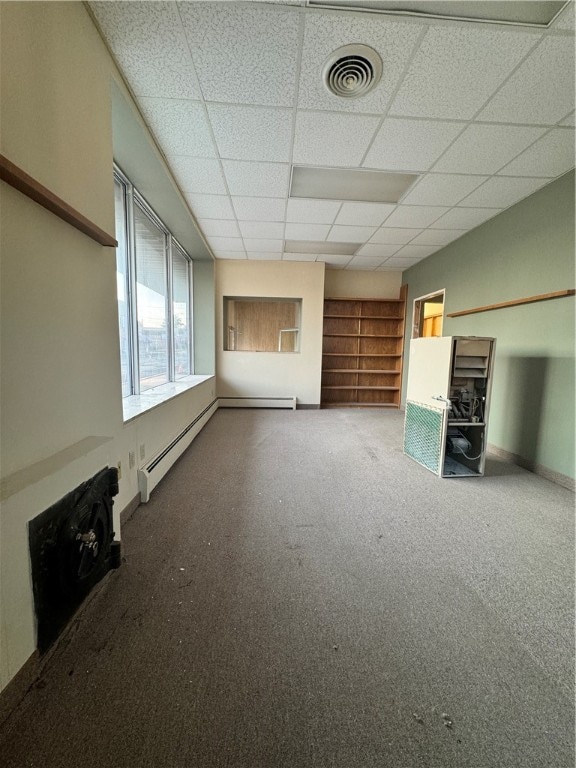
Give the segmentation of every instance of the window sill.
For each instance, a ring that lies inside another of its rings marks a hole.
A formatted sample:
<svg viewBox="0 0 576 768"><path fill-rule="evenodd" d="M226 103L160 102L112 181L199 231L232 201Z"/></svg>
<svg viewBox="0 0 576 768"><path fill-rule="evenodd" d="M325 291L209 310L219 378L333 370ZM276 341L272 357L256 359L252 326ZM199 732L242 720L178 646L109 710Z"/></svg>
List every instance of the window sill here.
<svg viewBox="0 0 576 768"><path fill-rule="evenodd" d="M150 389L139 395L128 396L123 399L123 420L126 422L160 405L214 377L213 375L190 375L176 381L172 382Z"/></svg>

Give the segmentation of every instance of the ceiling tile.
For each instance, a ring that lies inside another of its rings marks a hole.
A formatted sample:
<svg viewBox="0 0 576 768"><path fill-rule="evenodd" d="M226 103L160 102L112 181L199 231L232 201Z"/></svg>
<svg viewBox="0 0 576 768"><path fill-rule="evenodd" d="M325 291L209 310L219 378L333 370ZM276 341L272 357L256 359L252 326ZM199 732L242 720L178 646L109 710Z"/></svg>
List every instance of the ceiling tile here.
<svg viewBox="0 0 576 768"><path fill-rule="evenodd" d="M233 251L219 250L213 249L214 254L216 258L223 259L236 259L234 260L243 259L247 258L245 251Z"/></svg>
<svg viewBox="0 0 576 768"><path fill-rule="evenodd" d="M481 120L500 122L555 124L574 106L574 40L569 37L547 36L528 57L513 75L488 103L477 118Z"/></svg>
<svg viewBox="0 0 576 768"><path fill-rule="evenodd" d="M356 256L347 265L349 269L354 270L373 270L382 264L384 260L381 258L376 257Z"/></svg>
<svg viewBox="0 0 576 768"><path fill-rule="evenodd" d="M197 219L234 219L235 215L229 197L225 195L191 194L189 192L185 197L191 208L193 213Z"/></svg>
<svg viewBox="0 0 576 768"><path fill-rule="evenodd" d="M281 253L283 249L283 239L256 239L244 238L245 247L247 252L253 251L254 252L268 252Z"/></svg>
<svg viewBox="0 0 576 768"><path fill-rule="evenodd" d="M320 112L306 112L298 111L296 119L296 129L294 142L293 163L321 166L359 166L380 121L378 117Z"/></svg>
<svg viewBox="0 0 576 768"><path fill-rule="evenodd" d="M409 24L370 14L354 14L346 13L307 13L305 17L305 29L299 89L299 106L305 108L332 110L346 112L383 113L395 89L423 27L418 24ZM357 99L347 99L336 97L325 89L322 79L322 71L326 60L331 53L340 47L354 42L360 42L375 49L383 61L383 74L380 83L369 93Z"/></svg>
<svg viewBox="0 0 576 768"><path fill-rule="evenodd" d="M471 229L477 226L501 212L500 208L453 208L447 213L430 226L433 228L446 229L455 229L459 230L466 229Z"/></svg>
<svg viewBox="0 0 576 768"><path fill-rule="evenodd" d="M240 230L244 238L277 238L284 239L284 223L276 222L241 221L239 221Z"/></svg>
<svg viewBox="0 0 576 768"><path fill-rule="evenodd" d="M568 30L574 32L575 28L575 9L576 3L573 1L566 6L552 26L555 29L559 29Z"/></svg>
<svg viewBox="0 0 576 768"><path fill-rule="evenodd" d="M484 176L472 176L453 174L427 174L417 183L402 201L403 204L420 205L436 205L451 206L456 204L463 198L488 178Z"/></svg>
<svg viewBox="0 0 576 768"><path fill-rule="evenodd" d="M288 253L284 253L282 257L283 261L302 261L313 262L317 260L317 254L306 254ZM347 257L348 259L351 257Z"/></svg>
<svg viewBox="0 0 576 768"><path fill-rule="evenodd" d="M281 260L281 252L267 252L247 251L247 258L250 260L267 260L274 261Z"/></svg>
<svg viewBox="0 0 576 768"><path fill-rule="evenodd" d="M178 5L204 97L208 101L269 105L292 106L295 94L295 62L298 58L299 38L299 9L257 6L249 4L184 2Z"/></svg>
<svg viewBox="0 0 576 768"><path fill-rule="evenodd" d="M446 245L464 235L469 230L465 229L458 230L454 229L448 229L444 230L440 229L427 229L415 238L410 244L425 245L434 245L441 246Z"/></svg>
<svg viewBox="0 0 576 768"><path fill-rule="evenodd" d="M347 255L340 255L322 254L318 254L316 260L318 262L323 262L335 266L344 266L349 263L352 257Z"/></svg>
<svg viewBox="0 0 576 768"><path fill-rule="evenodd" d="M91 2L90 6L122 71L136 96L193 99L201 98L187 42L183 32L176 3L96 2Z"/></svg>
<svg viewBox="0 0 576 768"><path fill-rule="evenodd" d="M389 204L385 204L354 202L344 202L336 219L334 224L343 225L370 226L379 226L390 214L394 210L395 205Z"/></svg>
<svg viewBox="0 0 576 768"><path fill-rule="evenodd" d="M213 158L217 156L210 132L204 108L200 103L183 100L160 98L140 98L139 102L145 119L166 155L178 155L196 157L208 157Z"/></svg>
<svg viewBox="0 0 576 768"><path fill-rule="evenodd" d="M414 258L420 260L429 256L441 248L443 246L433 245L415 245L411 244L405 246L395 254L395 258Z"/></svg>
<svg viewBox="0 0 576 768"><path fill-rule="evenodd" d="M236 221L229 220L198 219L198 223L203 232L206 237L229 237L240 238L240 233Z"/></svg>
<svg viewBox="0 0 576 768"><path fill-rule="evenodd" d="M566 117L561 121L560 121L559 125L572 126L576 125L575 124L575 117L576 113L574 111Z"/></svg>
<svg viewBox="0 0 576 768"><path fill-rule="evenodd" d="M243 251L245 250L243 242L240 237L228 237L210 236L207 238L211 247L216 251Z"/></svg>
<svg viewBox="0 0 576 768"><path fill-rule="evenodd" d="M255 163L231 160L222 161L229 189L231 194L241 196L285 197L288 191L289 177L289 165L268 163Z"/></svg>
<svg viewBox="0 0 576 768"><path fill-rule="evenodd" d="M434 172L481 174L491 174L496 172L544 133L546 129L527 127L496 125L472 124L465 130L437 163L434 167Z"/></svg>
<svg viewBox="0 0 576 768"><path fill-rule="evenodd" d="M377 244L369 243L364 245L357 251L357 255L361 256L387 258L395 254L402 248L402 244Z"/></svg>
<svg viewBox="0 0 576 768"><path fill-rule="evenodd" d="M397 244L404 244L410 241L420 233L422 232L422 229L399 228L389 227L385 225L375 232L374 234L370 239L370 243Z"/></svg>
<svg viewBox="0 0 576 768"><path fill-rule="evenodd" d="M327 201L307 199L289 199L288 202L286 219L288 222L303 223L332 224L341 206L340 201Z"/></svg>
<svg viewBox="0 0 576 768"><path fill-rule="evenodd" d="M559 175L574 167L574 130L569 128L558 128L552 130L500 171L501 175L538 176L551 178Z"/></svg>
<svg viewBox="0 0 576 768"><path fill-rule="evenodd" d="M492 207L505 208L530 195L547 182L541 178L516 178L495 176L490 178L482 185L459 203L459 207Z"/></svg>
<svg viewBox="0 0 576 768"><path fill-rule="evenodd" d="M285 238L288 240L325 240L330 230L330 225L322 224L312 224L286 223Z"/></svg>
<svg viewBox="0 0 576 768"><path fill-rule="evenodd" d="M424 228L430 225L434 221L450 209L443 206L411 206L399 205L387 220L386 225L391 227L408 228Z"/></svg>
<svg viewBox="0 0 576 768"><path fill-rule="evenodd" d="M196 158L181 156L169 156L168 161L175 178L184 193L202 193L208 195L223 195L227 193L226 185L221 170L219 161L214 159Z"/></svg>
<svg viewBox="0 0 576 768"><path fill-rule="evenodd" d="M284 215L286 203L284 199L252 197L232 197L232 203L238 220L284 221Z"/></svg>
<svg viewBox="0 0 576 768"><path fill-rule="evenodd" d="M291 111L286 109L219 104L210 104L207 106L217 145L219 154L223 158L241 160L255 160L281 162L289 162L291 158L292 128Z"/></svg>
<svg viewBox="0 0 576 768"><path fill-rule="evenodd" d="M392 105L390 113L395 115L463 119L471 119L541 36L505 30L494 26L482 29L451 24L430 28L412 62Z"/></svg>
<svg viewBox="0 0 576 768"><path fill-rule="evenodd" d="M381 269L391 269L391 268L403 270L409 268L420 261L420 258L405 258L403 259L394 257L394 258L388 260L383 264Z"/></svg>
<svg viewBox="0 0 576 768"><path fill-rule="evenodd" d="M363 164L364 167L408 171L427 171L465 127L462 123L386 118L378 132Z"/></svg>
<svg viewBox="0 0 576 768"><path fill-rule="evenodd" d="M332 242L354 243L359 242L363 242L369 239L374 234L376 227L370 227L344 226L333 225L326 239L326 240Z"/></svg>

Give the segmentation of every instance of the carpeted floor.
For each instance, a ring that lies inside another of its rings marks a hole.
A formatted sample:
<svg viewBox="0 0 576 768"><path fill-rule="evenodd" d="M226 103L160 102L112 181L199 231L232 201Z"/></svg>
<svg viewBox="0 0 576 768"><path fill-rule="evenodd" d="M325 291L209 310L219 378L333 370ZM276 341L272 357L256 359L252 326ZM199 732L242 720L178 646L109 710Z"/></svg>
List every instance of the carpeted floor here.
<svg viewBox="0 0 576 768"><path fill-rule="evenodd" d="M574 562L573 493L494 457L488 460L486 477L440 480L402 454L402 413L375 410L281 411L220 409L154 493L123 528L123 567L110 574L52 655L40 679L0 732L0 762L4 768L225 768L574 768L573 608Z"/></svg>

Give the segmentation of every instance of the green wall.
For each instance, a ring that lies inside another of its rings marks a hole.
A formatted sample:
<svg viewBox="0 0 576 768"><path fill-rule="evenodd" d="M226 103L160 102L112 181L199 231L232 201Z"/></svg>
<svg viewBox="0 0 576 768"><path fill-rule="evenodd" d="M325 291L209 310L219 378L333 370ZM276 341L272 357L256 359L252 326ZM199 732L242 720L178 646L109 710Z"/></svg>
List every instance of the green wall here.
<svg viewBox="0 0 576 768"><path fill-rule="evenodd" d="M574 296L444 320L443 335L474 335L495 337L497 341L488 442L498 448L517 455L528 466L538 466L574 479L575 392L574 371ZM403 281L408 284L407 329L405 364L407 370L414 298L442 289L446 290L445 313L551 292L574 288L574 172L570 172L405 272Z"/></svg>

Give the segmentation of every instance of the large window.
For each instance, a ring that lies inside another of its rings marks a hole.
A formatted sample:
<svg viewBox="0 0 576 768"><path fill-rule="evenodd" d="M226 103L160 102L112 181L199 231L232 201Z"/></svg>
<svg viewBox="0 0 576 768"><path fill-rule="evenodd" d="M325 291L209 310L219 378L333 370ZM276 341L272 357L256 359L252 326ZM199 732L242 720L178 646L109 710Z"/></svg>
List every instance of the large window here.
<svg viewBox="0 0 576 768"><path fill-rule="evenodd" d="M118 169L115 173L115 184L117 255L117 284L123 397L141 393L152 388L183 377L192 373L191 328L191 295L192 263L189 257L123 174Z"/></svg>

